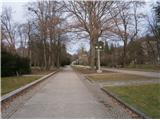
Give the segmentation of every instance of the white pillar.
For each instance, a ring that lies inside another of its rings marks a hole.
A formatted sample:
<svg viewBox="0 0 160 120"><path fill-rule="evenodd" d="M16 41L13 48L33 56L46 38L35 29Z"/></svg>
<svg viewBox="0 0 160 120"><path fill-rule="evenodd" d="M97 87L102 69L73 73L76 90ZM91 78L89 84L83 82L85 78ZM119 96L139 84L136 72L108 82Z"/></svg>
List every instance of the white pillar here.
<svg viewBox="0 0 160 120"><path fill-rule="evenodd" d="M97 49L97 53L98 57L97 56L98 60L98 68L97 73L101 73L102 72L100 68L100 49Z"/></svg>

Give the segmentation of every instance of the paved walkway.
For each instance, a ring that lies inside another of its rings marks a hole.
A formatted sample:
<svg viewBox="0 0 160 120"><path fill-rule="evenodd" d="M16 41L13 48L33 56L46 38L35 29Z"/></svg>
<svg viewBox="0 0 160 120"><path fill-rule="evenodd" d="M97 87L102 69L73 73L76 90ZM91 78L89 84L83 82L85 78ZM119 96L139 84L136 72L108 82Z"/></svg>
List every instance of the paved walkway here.
<svg viewBox="0 0 160 120"><path fill-rule="evenodd" d="M30 99L9 118L13 118L42 118L92 118L131 118L131 116L127 115L129 114L122 111L123 114L126 114L126 116L114 116L109 112L107 107L103 104L99 102L83 83L80 79L72 69L71 67L66 67L68 68L63 69L63 71L56 74L56 76L53 76L49 78L49 82L44 86Z"/></svg>
<svg viewBox="0 0 160 120"><path fill-rule="evenodd" d="M113 71L114 72L118 72L130 74L139 75L145 76L152 77L160 78L160 72L146 72L142 71L128 70L122 70L114 68L102 68L102 70Z"/></svg>

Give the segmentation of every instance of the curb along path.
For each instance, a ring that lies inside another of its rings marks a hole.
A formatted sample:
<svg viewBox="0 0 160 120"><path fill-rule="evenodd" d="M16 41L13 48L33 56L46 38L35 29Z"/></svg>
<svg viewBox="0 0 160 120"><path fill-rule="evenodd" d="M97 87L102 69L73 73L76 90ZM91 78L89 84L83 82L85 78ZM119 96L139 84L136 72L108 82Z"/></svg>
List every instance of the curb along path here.
<svg viewBox="0 0 160 120"><path fill-rule="evenodd" d="M32 97L33 94L46 82L45 80L53 75L59 71L56 71L51 73L47 75L46 75L39 79L24 86L20 87L20 88L13 91L7 94L2 96L1 99L1 104L2 118L9 118L23 103L31 97Z"/></svg>
<svg viewBox="0 0 160 120"><path fill-rule="evenodd" d="M22 118L48 118L46 119L53 118L82 118L80 119L87 118L132 118L129 114L124 112L124 116L122 116L118 114L111 114L110 109L100 102L97 99L88 89L83 83L77 75L72 69L72 68L68 66L68 67L64 68L61 72L57 73L55 77L50 77L47 84L44 86L38 91L36 93L32 98L25 102L25 104L18 109L10 118L17 118L15 119Z"/></svg>

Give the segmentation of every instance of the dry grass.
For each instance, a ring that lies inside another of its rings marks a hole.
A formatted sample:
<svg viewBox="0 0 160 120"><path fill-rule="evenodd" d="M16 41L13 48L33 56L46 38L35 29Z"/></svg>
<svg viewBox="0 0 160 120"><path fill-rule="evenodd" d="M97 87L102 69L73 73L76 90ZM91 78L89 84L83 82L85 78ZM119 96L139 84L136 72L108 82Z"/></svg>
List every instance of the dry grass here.
<svg viewBox="0 0 160 120"><path fill-rule="evenodd" d="M142 76L138 75L125 74L119 73L106 73L108 74L94 75L88 75L88 79L89 78L93 80L145 80L154 79L156 78Z"/></svg>
<svg viewBox="0 0 160 120"><path fill-rule="evenodd" d="M41 77L43 76L20 76L18 77L2 77L1 80L1 94L3 95L19 88L23 86L36 80L40 78Z"/></svg>

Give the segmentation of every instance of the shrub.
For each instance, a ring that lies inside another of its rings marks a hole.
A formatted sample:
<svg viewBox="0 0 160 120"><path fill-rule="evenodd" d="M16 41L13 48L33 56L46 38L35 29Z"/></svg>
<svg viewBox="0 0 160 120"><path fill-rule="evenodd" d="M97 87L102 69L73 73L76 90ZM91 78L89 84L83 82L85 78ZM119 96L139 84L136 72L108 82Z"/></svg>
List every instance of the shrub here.
<svg viewBox="0 0 160 120"><path fill-rule="evenodd" d="M31 72L30 66L29 64L30 62L28 58L21 57L17 55L14 55L5 51L2 51L1 54L1 74L2 78L4 76L13 76L18 74L16 73L21 74L26 74Z"/></svg>

